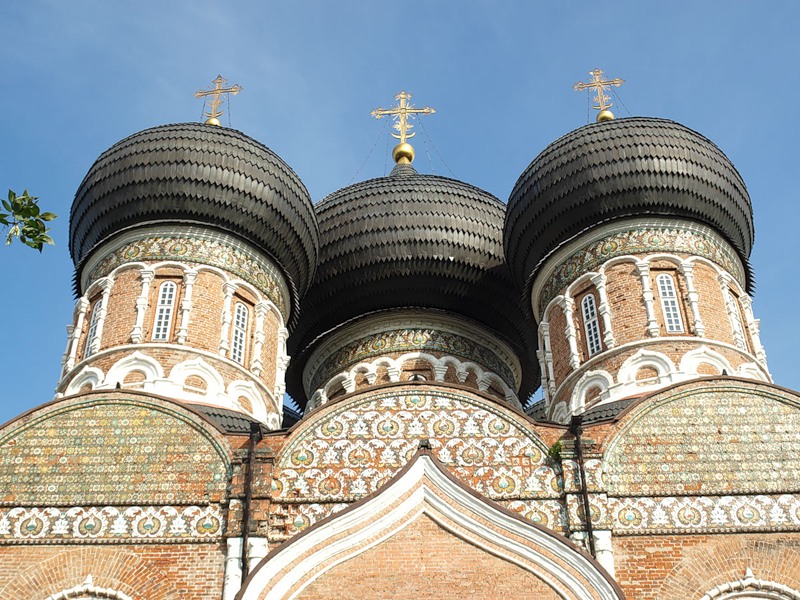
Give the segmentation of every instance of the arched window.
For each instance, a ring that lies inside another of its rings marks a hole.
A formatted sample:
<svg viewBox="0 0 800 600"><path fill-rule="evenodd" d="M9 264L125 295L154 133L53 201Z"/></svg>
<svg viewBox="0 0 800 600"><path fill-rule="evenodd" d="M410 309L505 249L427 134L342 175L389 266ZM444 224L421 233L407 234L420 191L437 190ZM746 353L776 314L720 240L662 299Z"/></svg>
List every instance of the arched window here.
<svg viewBox="0 0 800 600"><path fill-rule="evenodd" d="M247 331L248 317L248 309L243 303L238 302L235 307L231 351L231 357L235 362L244 363L244 359L245 343Z"/></svg>
<svg viewBox="0 0 800 600"><path fill-rule="evenodd" d="M684 328L681 315L674 281L671 275L667 274L659 274L656 280L665 322L665 328L667 333L684 333Z"/></svg>
<svg viewBox="0 0 800 600"><path fill-rule="evenodd" d="M155 316L152 336L152 340L157 341L168 341L176 293L176 286L174 282L167 281L160 286L158 294L158 302Z"/></svg>
<svg viewBox="0 0 800 600"><path fill-rule="evenodd" d="M596 354L602 350L602 343L600 333L595 299L593 294L587 294L581 302L582 311L587 348L589 356Z"/></svg>
<svg viewBox="0 0 800 600"><path fill-rule="evenodd" d="M84 351L84 358L89 357L92 353L92 349L93 343L97 334L97 331L100 320L102 297L101 297L93 304L90 323L86 339Z"/></svg>

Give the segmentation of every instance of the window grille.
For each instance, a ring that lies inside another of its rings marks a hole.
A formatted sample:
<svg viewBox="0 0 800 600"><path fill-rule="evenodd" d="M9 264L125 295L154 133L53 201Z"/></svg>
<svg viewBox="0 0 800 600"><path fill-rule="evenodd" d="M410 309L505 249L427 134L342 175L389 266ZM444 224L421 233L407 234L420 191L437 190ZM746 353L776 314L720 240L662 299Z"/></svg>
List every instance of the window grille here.
<svg viewBox="0 0 800 600"><path fill-rule="evenodd" d="M159 289L158 299L152 337L153 341L163 341L168 340L176 293L176 287L175 283L169 281L162 284Z"/></svg>
<svg viewBox="0 0 800 600"><path fill-rule="evenodd" d="M231 354L232 360L240 363L244 363L244 352L247 329L248 315L248 309L243 303L239 302L235 308L233 333L232 337Z"/></svg>
<svg viewBox="0 0 800 600"><path fill-rule="evenodd" d="M596 354L602 350L602 343L600 333L597 313L595 299L593 294L587 294L581 302L586 342L589 356Z"/></svg>
<svg viewBox="0 0 800 600"><path fill-rule="evenodd" d="M86 339L84 353L84 358L89 357L92 353L92 349L93 343L97 334L97 331L100 319L102 296L93 304L89 330Z"/></svg>
<svg viewBox="0 0 800 600"><path fill-rule="evenodd" d="M660 274L657 278L657 285L658 289L665 321L666 333L683 333L684 329L676 292L675 284L671 275L665 274Z"/></svg>

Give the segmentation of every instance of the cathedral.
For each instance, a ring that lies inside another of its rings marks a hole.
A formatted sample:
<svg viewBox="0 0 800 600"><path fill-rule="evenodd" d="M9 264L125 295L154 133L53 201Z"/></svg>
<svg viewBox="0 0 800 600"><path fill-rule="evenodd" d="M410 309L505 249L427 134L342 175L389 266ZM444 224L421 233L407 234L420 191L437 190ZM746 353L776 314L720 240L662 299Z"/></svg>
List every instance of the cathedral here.
<svg viewBox="0 0 800 600"><path fill-rule="evenodd" d="M519 177L506 202L466 182L416 171L408 127L415 110L401 91L397 107L372 113L396 119L395 166L388 175L347 186L314 203L298 175L274 151L245 133L220 125L215 104L207 122L155 126L117 142L95 160L75 194L69 221L76 299L54 398L0 427L0 600L554 599L571 600L800 600L800 395L773 383L751 303L754 276L748 263L754 236L752 204L744 182L724 152L703 135L669 119L616 118L608 111L543 148Z"/></svg>

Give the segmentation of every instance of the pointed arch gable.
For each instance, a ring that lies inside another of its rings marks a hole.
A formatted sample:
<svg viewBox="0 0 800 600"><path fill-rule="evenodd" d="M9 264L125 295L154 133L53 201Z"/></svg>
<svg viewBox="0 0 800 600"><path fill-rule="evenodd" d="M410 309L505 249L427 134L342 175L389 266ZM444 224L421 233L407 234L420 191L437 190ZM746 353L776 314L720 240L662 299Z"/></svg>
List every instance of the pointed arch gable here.
<svg viewBox="0 0 800 600"><path fill-rule="evenodd" d="M595 561L562 536L528 521L475 493L452 476L427 448L421 448L392 481L378 492L326 519L271 552L250 575L236 598L240 600L267 600L301 597L306 588L348 561L357 561L424 517L430 519L450 535L485 553L487 558L500 559L504 565L512 565L519 574L518 583L522 586L530 585L523 576L531 576L549 593L544 597L589 600L620 600L625 597L618 585ZM413 557L410 562L395 561L393 575L397 575L399 583L413 586L415 576L428 586L430 576L418 567L434 549L426 548L426 552ZM434 597L435 589L429 589L429 597Z"/></svg>

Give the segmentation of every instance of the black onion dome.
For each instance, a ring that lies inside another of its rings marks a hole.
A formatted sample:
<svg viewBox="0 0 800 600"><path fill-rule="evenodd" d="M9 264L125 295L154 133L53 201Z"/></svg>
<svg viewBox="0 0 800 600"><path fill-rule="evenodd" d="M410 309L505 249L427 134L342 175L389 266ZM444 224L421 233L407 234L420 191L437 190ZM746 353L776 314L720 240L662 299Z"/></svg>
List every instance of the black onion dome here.
<svg viewBox="0 0 800 600"><path fill-rule="evenodd" d="M725 154L710 140L683 125L668 120L651 118L627 118L587 125L571 132L552 143L532 162L519 178L509 198L504 235L506 256L513 275L520 286L529 286L533 275L547 256L576 235L601 223L620 218L649 215L685 217L711 226L733 245L745 266L748 290L753 286L748 261L754 237L752 206L743 180Z"/></svg>
<svg viewBox="0 0 800 600"><path fill-rule="evenodd" d="M289 393L300 402L304 395L300 381L305 360L324 334L357 317L379 311L408 308L436 309L477 321L495 332L515 350L523 364L524 373L520 399L524 402L538 381L534 359L535 339L523 322L522 310L502 252L503 204L489 193L459 181L432 175L419 175L411 165L397 165L389 176L358 183L331 194L315 206L320 233L319 263L314 281L302 304L302 318L289 342L290 354L295 357L289 368L288 379Z"/></svg>
<svg viewBox="0 0 800 600"><path fill-rule="evenodd" d="M306 188L294 171L266 146L233 129L196 123L159 126L139 132L117 143L99 157L89 171L77 191L70 215L70 253L79 269L87 255L100 243L123 229L142 224L163 223L206 224L241 237L270 254L284 272L292 289L294 307L307 287L314 272L318 245L318 231L312 202Z"/></svg>

